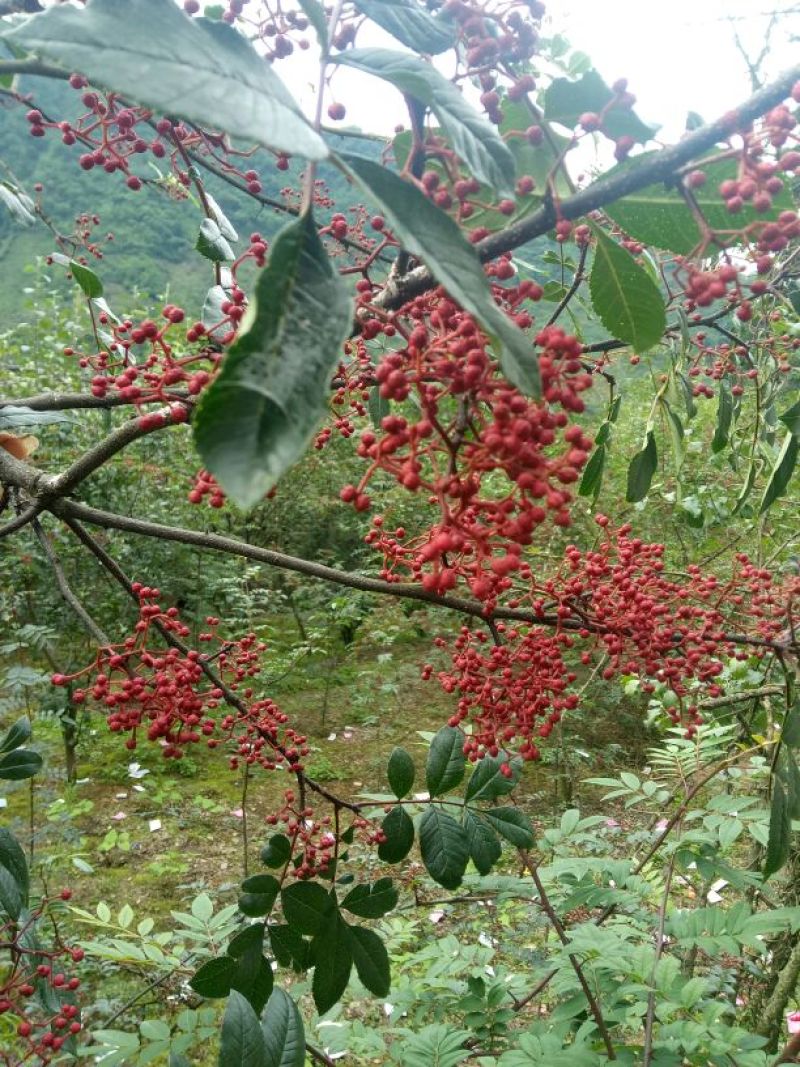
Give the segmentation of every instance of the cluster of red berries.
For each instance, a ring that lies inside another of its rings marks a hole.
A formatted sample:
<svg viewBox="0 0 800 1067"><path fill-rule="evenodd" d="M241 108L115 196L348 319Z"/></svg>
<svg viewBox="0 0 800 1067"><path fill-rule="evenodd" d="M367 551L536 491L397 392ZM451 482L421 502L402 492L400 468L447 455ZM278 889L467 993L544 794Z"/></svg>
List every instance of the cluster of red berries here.
<svg viewBox="0 0 800 1067"><path fill-rule="evenodd" d="M44 900L21 921L0 926L1 946L12 953L13 963L0 983L0 1017L19 1020L13 1028L13 1038L5 1020L6 1037L0 1050L0 1062L6 1067L19 1067L28 1063L47 1064L60 1060L83 1029L75 996L82 982L59 968L60 962L78 964L84 959L84 950L78 947L71 948L59 942L47 949L41 946L35 934L36 927L58 901L69 901L72 892L65 888L56 898Z"/></svg>
<svg viewBox="0 0 800 1067"><path fill-rule="evenodd" d="M198 643L216 647L216 652L151 647L154 631L160 631L159 644L166 633L182 641L191 634L175 607L163 609L159 603L160 590L135 582L133 588L139 598L139 619L132 634L118 645L100 648L93 663L72 675L54 674L50 679L55 686L81 685L73 689L71 700L79 705L90 699L104 707L111 732L129 734L125 747L134 751L143 732L149 742L158 742L165 759L181 759L187 746L205 741L209 748L216 748L226 739L237 746L230 765L257 764L269 770L282 765L299 772L308 753L307 738L288 725L288 719L271 700L254 697L253 681L261 672L261 660L267 647L254 632L232 641L223 641L218 635L219 617L206 617L207 630L198 635ZM237 711L222 715L221 708L232 703ZM209 678L206 667L213 660L215 673Z"/></svg>
<svg viewBox="0 0 800 1067"><path fill-rule="evenodd" d="M313 808L302 805L292 790L286 790L281 809L265 818L268 825L280 828L289 840L291 862L286 869L300 880L329 876L332 872L340 844L350 845L356 833L367 846L380 845L386 837L378 826L359 816L355 817L348 828L337 836L333 819L329 816L316 816Z"/></svg>
<svg viewBox="0 0 800 1067"><path fill-rule="evenodd" d="M193 504L201 504L207 498L210 506L216 509L223 507L226 499L223 491L214 477L206 469L202 469L197 473L193 487L188 494L188 501Z"/></svg>
<svg viewBox="0 0 800 1067"><path fill-rule="evenodd" d="M405 531L390 531L378 515L365 539L385 555L382 577L397 582L404 571L430 592L442 594L466 580L474 596L488 603L512 585L510 575L522 568L521 547L531 544L535 529L550 517L558 525L567 527L573 486L587 460L593 442L568 417L584 410L580 394L592 383L581 362L581 343L557 327L544 328L535 339L542 383L542 402L529 401L505 380L474 320L440 292L417 300L406 312L414 328L404 330L407 346L386 356L375 371L381 397L402 402L413 393L420 416L386 415L375 429L362 432L357 451L370 464L358 485L344 486L340 497L362 512L371 507L367 487L377 471L391 474L406 490L423 493L439 516L417 537L406 538ZM502 473L507 490L499 494L495 477Z"/></svg>
<svg viewBox="0 0 800 1067"><path fill-rule="evenodd" d="M458 693L458 705L450 725L472 724L464 749L470 760L512 749L528 760L538 758L537 740L547 737L565 710L577 707L579 696L568 689L577 676L564 664L564 650L583 647L579 659L588 667L600 656L606 657L600 674L606 681L624 674L643 678L642 690L652 694L658 682L679 698L668 714L692 735L702 720L696 704L698 688L715 697L722 693L719 681L726 658L745 659L760 652L741 648L727 633L747 622L764 641L777 641L788 624L787 606L800 592L800 581L778 588L770 572L739 554L733 574L726 581L691 565L683 582L666 576L663 560L664 545L633 538L628 524L611 531L607 517L595 518L605 537L595 549L583 552L568 545L559 574L537 583L527 570L527 591L508 602L516 609L522 606L550 626L497 624L494 645L486 631L463 628L451 651L451 666L436 675L445 692ZM435 669L429 664L423 668L423 678L431 678Z"/></svg>

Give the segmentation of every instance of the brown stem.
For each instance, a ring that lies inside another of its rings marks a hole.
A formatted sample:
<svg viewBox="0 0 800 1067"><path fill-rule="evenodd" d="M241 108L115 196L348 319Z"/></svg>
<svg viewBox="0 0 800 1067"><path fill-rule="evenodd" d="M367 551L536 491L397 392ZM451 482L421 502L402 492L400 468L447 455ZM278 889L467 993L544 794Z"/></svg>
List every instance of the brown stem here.
<svg viewBox="0 0 800 1067"><path fill-rule="evenodd" d="M675 860L673 855L670 859L665 882L665 886L659 911L655 950L650 980L650 990L648 996L645 1022L642 1067L650 1067L652 1059L652 1048L654 1029L656 998L656 974L659 962L663 951L667 909L668 905Z"/></svg>
<svg viewBox="0 0 800 1067"><path fill-rule="evenodd" d="M55 577L60 593L65 601L90 635L102 646L107 646L110 642L108 637L94 620L71 588L65 574L60 560L50 540L38 520L34 518L32 525L35 535L47 558Z"/></svg>
<svg viewBox="0 0 800 1067"><path fill-rule="evenodd" d="M590 988L583 972L579 961L574 954L569 953L570 962L575 972L594 1019L605 1045L608 1059L613 1061L617 1058L614 1049L599 1003ZM526 850L520 848L519 853L534 882L542 907L556 932L563 945L569 945L569 940L566 931L554 909L547 895L538 873L538 868Z"/></svg>

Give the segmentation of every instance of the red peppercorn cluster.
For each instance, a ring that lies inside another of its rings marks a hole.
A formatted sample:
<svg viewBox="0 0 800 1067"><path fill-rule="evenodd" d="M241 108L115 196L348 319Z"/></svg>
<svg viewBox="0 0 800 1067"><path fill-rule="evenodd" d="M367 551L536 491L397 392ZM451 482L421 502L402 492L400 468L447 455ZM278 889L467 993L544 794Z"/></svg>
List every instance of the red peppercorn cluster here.
<svg viewBox="0 0 800 1067"><path fill-rule="evenodd" d="M201 469L196 475L193 487L188 494L189 503L200 504L207 498L210 506L216 509L223 507L225 503L225 494L214 477L206 469Z"/></svg>
<svg viewBox="0 0 800 1067"><path fill-rule="evenodd" d="M557 575L543 582L530 581L528 591L509 602L516 608L526 606L551 627L497 623L495 645L485 630L462 629L451 651L451 667L436 674L446 692L458 694L458 707L450 722L453 726L469 721L473 729L465 740L465 752L471 760L512 748L527 760L538 758L537 741L547 737L565 710L576 708L579 697L568 689L577 678L564 661L568 650L574 649L585 667L604 656L603 679L632 674L643 679L642 690L653 693L657 682L669 688L679 699L669 713L675 723L683 722L690 737L701 721L696 702L698 687L714 697L723 693L718 680L727 658L746 659L759 652L739 645L727 635L743 630L775 642L789 623L791 602L800 594L800 580L777 586L771 573L739 554L733 574L726 581L691 565L683 582L665 575L662 544L648 544L632 536L629 524L612 531L606 516L596 517L605 536L597 548L583 552L573 545L566 548L563 565ZM430 664L423 667L423 678L430 678L435 670Z"/></svg>
<svg viewBox="0 0 800 1067"><path fill-rule="evenodd" d="M397 581L404 572L432 593L445 593L464 580L476 597L489 603L512 584L510 575L522 569L521 549L532 542L535 529L549 518L559 526L569 526L573 490L593 443L568 417L584 410L581 394L592 382L582 366L580 342L557 327L547 327L535 338L542 383L542 402L531 402L506 381L474 320L441 294L416 300L409 313L414 328L402 328L407 346L386 356L374 371L381 397L400 402L414 394L419 416L386 415L376 428L362 432L357 452L370 464L359 484L345 486L339 495L361 512L370 508L368 484L378 471L391 474L406 490L423 493L438 516L421 534L410 538L402 531L388 529L378 515L365 539L384 555L383 578Z"/></svg>
<svg viewBox="0 0 800 1067"><path fill-rule="evenodd" d="M139 619L132 634L119 644L99 649L94 662L74 675L54 674L50 679L57 687L79 682L80 687L72 690L72 701L80 704L90 699L104 707L111 732L129 734L125 747L134 751L143 732L150 742L158 742L165 759L181 759L188 745L204 742L212 749L229 740L236 746L230 765L235 769L242 762L270 769L282 765L299 772L308 753L307 738L288 725L288 719L271 699L255 698L251 681L261 673L261 660L267 646L252 632L234 641L224 641L217 635L218 617L207 616L208 630L198 635L198 642L210 647L208 652L162 647L165 632L182 641L191 634L174 607L163 609L159 603L160 590L134 582L133 588L139 597ZM220 709L234 701L236 712L223 715ZM204 667L213 661L214 673L210 679Z"/></svg>
<svg viewBox="0 0 800 1067"><path fill-rule="evenodd" d="M266 818L267 824L280 830L289 839L291 862L286 869L299 880L304 880L331 875L341 843L350 844L356 835L367 846L380 845L386 838L379 826L359 816L353 819L347 830L338 833L332 816L317 816L313 808L304 806L292 790L287 790L284 795L284 802L280 809Z"/></svg>
<svg viewBox="0 0 800 1067"><path fill-rule="evenodd" d="M59 940L45 949L37 933L37 928L53 909L54 902L70 900L71 891L65 888L57 897L42 900L39 906L17 921L0 925L0 939L3 949L10 953L10 961L0 982L0 1016L5 1034L0 1051L0 1063L7 1067L20 1067L24 1064L48 1064L62 1059L82 1029L76 994L81 985L80 978L68 973L69 964L79 964L85 955L81 948L67 946Z"/></svg>

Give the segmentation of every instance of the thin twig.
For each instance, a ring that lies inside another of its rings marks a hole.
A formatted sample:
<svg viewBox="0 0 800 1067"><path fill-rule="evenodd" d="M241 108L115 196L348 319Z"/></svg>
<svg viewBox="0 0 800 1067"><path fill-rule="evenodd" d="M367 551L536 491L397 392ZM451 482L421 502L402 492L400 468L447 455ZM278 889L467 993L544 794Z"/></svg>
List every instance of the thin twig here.
<svg viewBox="0 0 800 1067"><path fill-rule="evenodd" d="M50 539L45 532L37 518L31 523L36 537L45 554L52 569L60 592L65 601L90 635L98 642L100 646L106 647L110 644L110 640L103 630L94 620L71 588L65 574L60 560L54 549Z"/></svg>
<svg viewBox="0 0 800 1067"><path fill-rule="evenodd" d="M664 947L664 937L667 911L675 861L674 853L670 858L665 881L665 886L659 911L655 950L650 979L650 990L648 996L645 1020L642 1067L650 1067L652 1059L652 1046L654 1029L656 996L656 975L658 966Z"/></svg>

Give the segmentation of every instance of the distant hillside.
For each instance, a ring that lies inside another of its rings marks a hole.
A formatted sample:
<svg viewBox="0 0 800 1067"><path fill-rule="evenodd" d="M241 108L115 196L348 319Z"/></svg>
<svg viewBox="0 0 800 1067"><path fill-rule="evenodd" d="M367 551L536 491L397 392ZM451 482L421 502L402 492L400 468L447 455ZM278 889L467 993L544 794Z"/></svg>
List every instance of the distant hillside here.
<svg viewBox="0 0 800 1067"><path fill-rule="evenodd" d="M79 146L64 146L57 132L49 130L44 138L31 137L23 106L0 102L0 157L31 196L35 182L44 184L43 207L60 231L72 232L75 215L86 212L100 216L99 236L112 230L115 240L104 246L104 259L92 265L102 278L110 297L118 299L120 311L131 305L131 296L138 291L146 301L168 292L171 299L198 313L210 281L209 263L193 251L202 215L197 202L172 200L165 190L147 185L135 193L125 187L123 175L81 170L78 164ZM20 228L0 205L0 257L4 284L0 288L0 330L25 317L21 290L31 282L23 268L54 249L52 234L42 222L27 229ZM223 181L210 177L206 184L244 240L255 230L271 235L285 222L286 216L258 204ZM24 78L21 88L45 114L57 120L75 118L81 106L78 94L65 83L41 78ZM273 156L260 152L250 164L259 171L265 195L280 201L280 188L296 180L296 174L277 171ZM330 180L332 196L346 195L347 185L333 169L323 175ZM146 177L153 156L145 156L136 173ZM372 153L376 145L364 141L362 151ZM64 284L59 272L53 272L54 286Z"/></svg>

